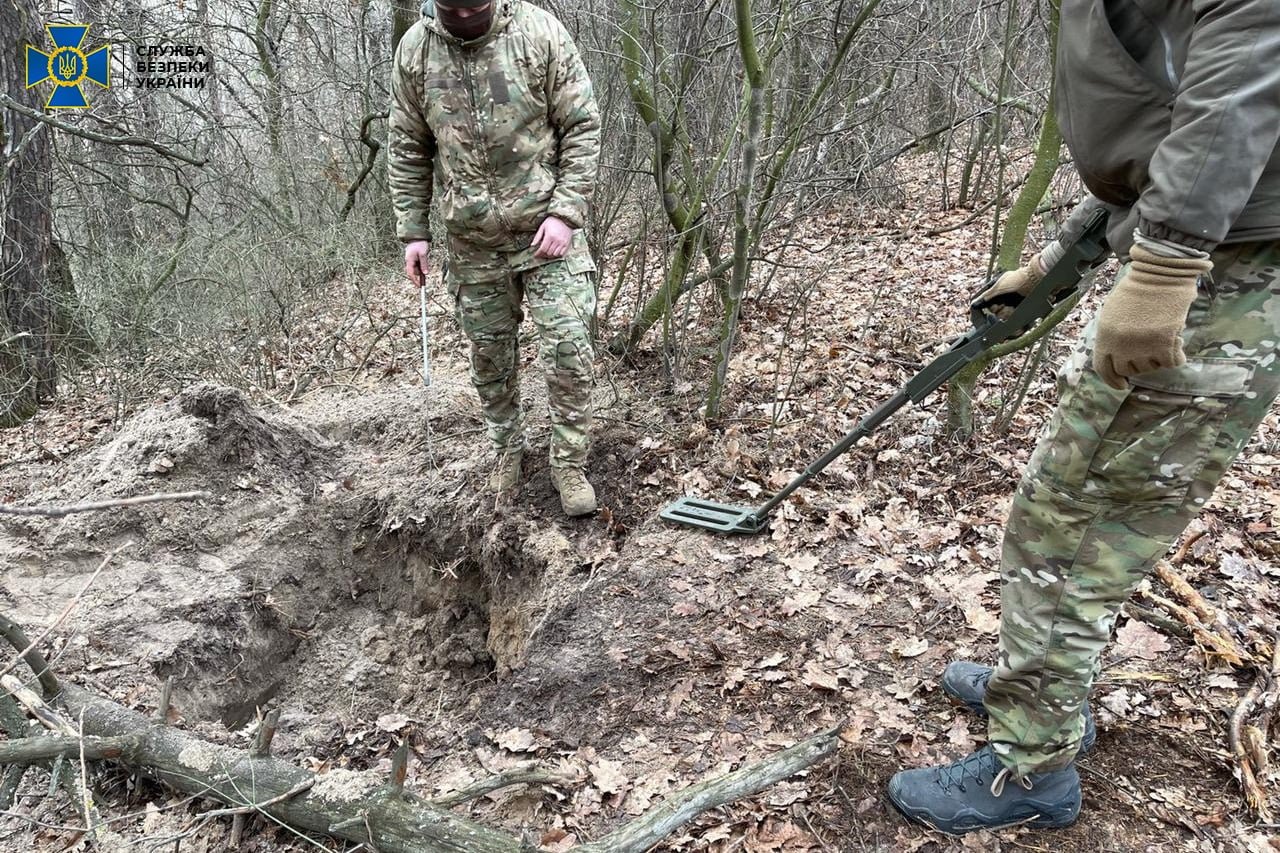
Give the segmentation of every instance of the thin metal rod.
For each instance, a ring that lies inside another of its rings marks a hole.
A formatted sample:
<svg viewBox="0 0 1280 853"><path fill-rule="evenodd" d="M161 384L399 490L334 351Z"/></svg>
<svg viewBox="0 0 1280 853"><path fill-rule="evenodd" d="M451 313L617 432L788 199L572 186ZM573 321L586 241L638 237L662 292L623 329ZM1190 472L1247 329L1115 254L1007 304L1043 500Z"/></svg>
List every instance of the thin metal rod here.
<svg viewBox="0 0 1280 853"><path fill-rule="evenodd" d="M848 451L856 442L872 433L884 422L911 400L905 392L901 391L868 414L841 441L812 463L801 473L765 503L755 510L754 514L757 519L762 519L766 516L784 500Z"/></svg>
<svg viewBox="0 0 1280 853"><path fill-rule="evenodd" d="M425 386L430 387L432 382L429 346L430 342L428 319L426 284L424 279L422 286L419 287L420 303L422 350L423 369L422 374Z"/></svg>

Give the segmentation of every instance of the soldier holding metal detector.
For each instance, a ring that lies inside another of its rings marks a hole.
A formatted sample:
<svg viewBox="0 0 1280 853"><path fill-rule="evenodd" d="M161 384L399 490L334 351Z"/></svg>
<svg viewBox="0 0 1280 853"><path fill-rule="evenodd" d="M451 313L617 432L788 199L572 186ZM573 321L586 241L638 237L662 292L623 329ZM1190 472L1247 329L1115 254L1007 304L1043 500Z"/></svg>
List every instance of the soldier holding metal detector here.
<svg viewBox="0 0 1280 853"><path fill-rule="evenodd" d="M999 652L995 669L957 661L943 673L942 687L952 698L989 718L988 745L952 765L899 772L889 783L890 800L908 817L952 833L1017 824L1064 826L1077 818L1081 797L1074 757L1092 746L1095 731L1086 699L1121 605L1207 502L1224 473L1260 424L1280 390L1280 20L1278 0L1063 0L1057 71L1058 115L1066 141L1093 195L1069 221L1067 237L1099 209L1106 212L1112 248L1129 262L1059 375L1059 406L1048 422L1013 499L1004 539ZM996 298L1029 291L1062 249L1053 244L1021 270L1006 275L984 295Z"/></svg>
<svg viewBox="0 0 1280 853"><path fill-rule="evenodd" d="M1127 264L1059 375L1059 405L1043 432L1013 499L1003 544L1001 637L995 668L956 661L942 675L942 688L956 701L989 718L988 745L953 764L899 772L889 783L889 799L907 817L952 834L1019 824L1062 827L1076 820L1082 797L1074 757L1092 746L1096 734L1086 699L1122 603L1209 500L1218 482L1267 414L1280 384L1280 0L1062 0L1056 87L1058 119L1083 180L1093 194L1070 216L1062 239L985 290L973 304L974 327L771 500L754 510L685 497L663 511L669 521L731 533L759 533L779 502L908 402L919 402L986 349L1044 318L1103 257L1107 243Z"/></svg>

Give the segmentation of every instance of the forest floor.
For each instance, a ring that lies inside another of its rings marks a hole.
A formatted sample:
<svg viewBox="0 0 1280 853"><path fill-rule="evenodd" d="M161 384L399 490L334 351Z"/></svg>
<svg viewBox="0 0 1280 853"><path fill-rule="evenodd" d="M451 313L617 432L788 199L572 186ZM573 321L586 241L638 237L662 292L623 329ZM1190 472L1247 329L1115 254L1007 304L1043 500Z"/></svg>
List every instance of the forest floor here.
<svg viewBox="0 0 1280 853"><path fill-rule="evenodd" d="M197 383L160 389L121 418L108 394L82 388L0 439L0 502L39 506L202 488L213 498L48 520L0 521L0 607L36 632L77 596L106 553L127 543L54 636L59 674L141 711L154 709L163 678L175 678L173 721L219 743L247 744L259 707L283 710L274 752L315 770L387 768L397 742L412 744L411 789L437 795L528 761L566 772L576 783L508 789L462 807L474 818L538 837L546 851L566 851L685 786L834 726L845 727L839 756L757 797L704 815L658 848L671 851L1048 850L1277 850L1270 833L1252 822L1231 769L1225 729L1252 676L1213 659L1180 637L1122 617L1092 698L1100 726L1097 750L1081 761L1085 807L1076 826L1059 832L1013 829L954 840L905 823L882 796L891 773L965 754L984 738L981 722L951 707L937 686L939 672L952 659L992 660L997 622L999 544L1009 497L1054 400L1053 372L1097 297L1062 327L1019 410L1002 430L992 423L1024 359L1008 358L980 384L978 433L966 442L944 437L942 395L902 414L782 509L769 536L729 539L665 525L655 513L683 491L748 504L784 483L965 325L967 294L985 270L990 218L926 239L921 231L960 224L967 212L931 213L911 194L899 210L838 210L798 228L759 308L745 316L725 417L711 430L698 418L706 361L684 363L670 380L652 344L628 361L602 358L592 471L603 509L597 518L565 520L547 476L545 398L533 344L523 352L532 444L520 500L501 508L483 490L490 462L458 332L434 291L434 378L428 390L416 376L416 296L390 275L371 291L369 372L327 375L296 396ZM1236 622L1271 633L1280 613L1280 421L1273 412L1192 531L1203 531L1179 571ZM208 806L120 773L105 774L97 805L138 850L227 850L228 819L188 829ZM34 774L12 817L0 820L0 850L75 850L76 809ZM245 851L344 850L258 821L238 848ZM319 293L310 330L318 352L339 319ZM706 346L703 331L683 343Z"/></svg>

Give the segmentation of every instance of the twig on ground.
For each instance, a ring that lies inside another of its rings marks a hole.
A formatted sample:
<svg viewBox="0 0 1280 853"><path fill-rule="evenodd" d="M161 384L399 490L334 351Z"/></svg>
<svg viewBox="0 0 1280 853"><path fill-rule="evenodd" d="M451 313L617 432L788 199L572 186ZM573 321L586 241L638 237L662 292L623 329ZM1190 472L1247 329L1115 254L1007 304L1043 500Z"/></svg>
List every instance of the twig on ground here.
<svg viewBox="0 0 1280 853"><path fill-rule="evenodd" d="M193 492L149 495L76 505L57 507L14 507L0 505L0 515L8 515L22 517L35 517L60 518L75 514L170 501L187 501L207 499L211 497L210 493L202 491Z"/></svg>
<svg viewBox="0 0 1280 853"><path fill-rule="evenodd" d="M1261 672L1232 715L1229 731L1229 746L1238 771L1239 779L1248 803L1261 820L1269 823L1272 819L1263 782L1249 750L1245 733L1246 723L1266 693L1270 693L1280 679L1280 638L1277 638L1275 655L1269 671Z"/></svg>
<svg viewBox="0 0 1280 853"><path fill-rule="evenodd" d="M231 808L218 809L206 812L201 815L202 819L248 814L261 811L297 796L311 789L315 783L315 779L307 779L282 794L262 802Z"/></svg>
<svg viewBox="0 0 1280 853"><path fill-rule="evenodd" d="M1154 574L1164 585L1170 589L1179 600L1185 603L1206 626L1215 625L1225 627L1226 623L1222 615L1176 571L1173 564L1162 560L1155 565ZM1188 540L1188 545L1195 540L1193 538ZM1179 555L1184 554L1180 549Z"/></svg>
<svg viewBox="0 0 1280 853"><path fill-rule="evenodd" d="M1190 642L1194 636L1191 628L1181 623L1163 616L1150 609L1143 607L1132 602L1128 602L1123 607L1125 614L1132 618L1142 621L1153 627L1182 638Z"/></svg>
<svg viewBox="0 0 1280 853"><path fill-rule="evenodd" d="M1193 634L1195 641L1207 654L1216 655L1234 666L1244 667L1246 660L1253 661L1253 656L1244 651L1229 637L1225 637L1214 633L1205 626L1191 609L1151 592L1145 592L1146 597L1185 623Z"/></svg>

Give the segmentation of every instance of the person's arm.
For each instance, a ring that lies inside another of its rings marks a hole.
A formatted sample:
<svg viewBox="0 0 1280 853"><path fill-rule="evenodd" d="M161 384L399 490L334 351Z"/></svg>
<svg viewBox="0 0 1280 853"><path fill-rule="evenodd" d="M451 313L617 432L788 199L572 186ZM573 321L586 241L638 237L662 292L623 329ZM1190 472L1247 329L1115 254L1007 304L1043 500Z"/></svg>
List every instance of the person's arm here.
<svg viewBox="0 0 1280 853"><path fill-rule="evenodd" d="M422 84L422 69L417 63L426 34L422 24L418 24L402 38L393 61L388 128L388 182L396 211L397 235L401 242L430 241L429 210L432 199L436 140L425 118L425 105L421 102Z"/></svg>
<svg viewBox="0 0 1280 853"><path fill-rule="evenodd" d="M546 81L550 119L558 137L559 151L557 184L547 213L574 229L583 228L587 224L592 193L596 181L600 148L600 116L591 80L577 48L567 30L558 21L553 31Z"/></svg>
<svg viewBox="0 0 1280 853"><path fill-rule="evenodd" d="M1280 0L1193 0L1195 23L1183 74L1173 111L1171 132L1157 148L1149 168L1150 184L1138 201L1139 231L1146 236L1203 251L1212 251L1225 237L1253 193L1258 180L1280 141Z"/></svg>

